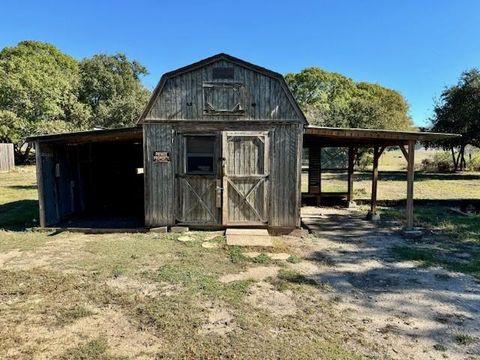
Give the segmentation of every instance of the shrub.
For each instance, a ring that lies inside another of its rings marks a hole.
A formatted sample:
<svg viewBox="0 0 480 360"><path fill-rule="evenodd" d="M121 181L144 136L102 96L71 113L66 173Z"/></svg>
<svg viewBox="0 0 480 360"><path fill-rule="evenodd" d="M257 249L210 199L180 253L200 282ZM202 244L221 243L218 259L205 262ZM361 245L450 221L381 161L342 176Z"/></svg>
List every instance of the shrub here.
<svg viewBox="0 0 480 360"><path fill-rule="evenodd" d="M467 162L467 163L469 170L476 171L480 171L480 152L476 152L472 154L470 159Z"/></svg>
<svg viewBox="0 0 480 360"><path fill-rule="evenodd" d="M436 152L433 157L434 158L429 158L423 159L421 164L422 170L432 172L448 172L453 170L453 165L451 157L451 154L445 151L440 152Z"/></svg>

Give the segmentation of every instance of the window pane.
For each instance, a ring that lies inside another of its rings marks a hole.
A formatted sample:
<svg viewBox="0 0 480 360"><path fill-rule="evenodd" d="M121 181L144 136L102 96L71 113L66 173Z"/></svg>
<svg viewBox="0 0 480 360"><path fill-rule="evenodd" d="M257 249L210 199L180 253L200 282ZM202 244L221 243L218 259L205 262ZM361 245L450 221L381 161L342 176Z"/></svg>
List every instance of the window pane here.
<svg viewBox="0 0 480 360"><path fill-rule="evenodd" d="M195 137L190 135L187 139L187 154L212 154L213 156L214 150L214 144L215 138L211 136L201 136Z"/></svg>
<svg viewBox="0 0 480 360"><path fill-rule="evenodd" d="M186 168L187 173L200 174L214 174L214 160L215 136L188 136L186 139Z"/></svg>
<svg viewBox="0 0 480 360"><path fill-rule="evenodd" d="M201 156L190 156L188 157L187 158L187 172L190 173L213 173L213 157Z"/></svg>

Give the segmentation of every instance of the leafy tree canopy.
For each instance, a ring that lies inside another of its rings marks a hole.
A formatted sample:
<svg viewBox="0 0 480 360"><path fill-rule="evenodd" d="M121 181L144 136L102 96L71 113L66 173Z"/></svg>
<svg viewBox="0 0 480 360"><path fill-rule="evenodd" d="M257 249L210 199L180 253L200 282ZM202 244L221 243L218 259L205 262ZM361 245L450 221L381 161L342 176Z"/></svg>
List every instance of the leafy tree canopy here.
<svg viewBox="0 0 480 360"><path fill-rule="evenodd" d="M401 94L396 91L374 84L363 82L356 82L340 74L326 71L315 67L305 69L299 73L286 75L286 80L290 88L306 115L311 124L324 126L404 130L412 130L412 122L408 114L409 108L408 104Z"/></svg>
<svg viewBox="0 0 480 360"><path fill-rule="evenodd" d="M466 166L464 157L465 147L469 144L480 148L480 70L474 68L463 73L456 85L445 88L435 106L434 110L434 114L431 119L432 131L437 132L445 132L462 134L462 138L447 139L432 143L431 145L441 147L445 149L452 149L453 160L456 170L458 166L463 169ZM456 160L453 151L453 147L458 147L458 156Z"/></svg>
<svg viewBox="0 0 480 360"><path fill-rule="evenodd" d="M129 61L124 54L117 54L112 56L101 54L88 59L84 59L80 64L80 81L81 85L79 98L81 102L87 104L93 113L92 121L92 125L103 127L118 127L132 125L143 109L148 99L150 92L140 83L140 77L148 74L147 69L136 61Z"/></svg>
<svg viewBox="0 0 480 360"><path fill-rule="evenodd" d="M95 126L108 127L119 127L133 124L146 103L149 93L141 84L140 77L148 73L140 63L128 60L124 54L109 55L97 55L79 62L50 44L36 41L23 41L13 47L7 47L0 51L0 141L14 143L17 162L23 163L28 157L30 146L25 141L26 136L89 129Z"/></svg>

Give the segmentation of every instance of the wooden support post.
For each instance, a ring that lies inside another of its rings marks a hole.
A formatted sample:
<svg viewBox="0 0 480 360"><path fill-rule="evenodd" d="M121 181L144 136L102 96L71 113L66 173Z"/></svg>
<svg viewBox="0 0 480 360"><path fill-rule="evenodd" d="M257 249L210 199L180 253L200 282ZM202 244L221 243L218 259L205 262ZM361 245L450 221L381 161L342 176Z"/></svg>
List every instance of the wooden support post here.
<svg viewBox="0 0 480 360"><path fill-rule="evenodd" d="M354 162L354 148L351 146L349 146L348 153L348 192L347 199L349 207L352 201L353 203L353 182Z"/></svg>
<svg viewBox="0 0 480 360"><path fill-rule="evenodd" d="M39 142L36 140L34 147L35 147L36 167L37 189L38 189L39 211L39 222L41 227L45 227L46 225L45 209L44 194L43 170L42 163L42 150Z"/></svg>
<svg viewBox="0 0 480 360"><path fill-rule="evenodd" d="M414 181L414 159L415 145L415 141L411 140L408 143L408 148L407 171L407 194L406 211L406 215L407 223L406 225L407 229L413 229L413 221L414 217L413 210Z"/></svg>
<svg viewBox="0 0 480 360"><path fill-rule="evenodd" d="M371 206L370 211L372 215L376 214L377 199L377 195L378 173L378 166L379 154L379 150L378 146L375 146L374 149L373 167L372 172L372 185L371 202Z"/></svg>

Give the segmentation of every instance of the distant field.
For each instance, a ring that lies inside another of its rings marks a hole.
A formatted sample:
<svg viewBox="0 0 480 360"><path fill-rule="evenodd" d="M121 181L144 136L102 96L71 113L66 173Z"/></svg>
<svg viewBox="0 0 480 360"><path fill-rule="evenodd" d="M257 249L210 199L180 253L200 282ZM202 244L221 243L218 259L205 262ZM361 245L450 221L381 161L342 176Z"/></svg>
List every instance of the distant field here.
<svg viewBox="0 0 480 360"><path fill-rule="evenodd" d="M480 172L446 173L427 173L417 170L416 177L414 195L416 199L434 199L438 200L445 199L480 199ZM406 174L404 157L399 150L385 152L380 159L379 166L380 171L378 189L378 200L397 200L406 198ZM323 173L322 178L322 192L339 192L347 190L347 173ZM354 177L354 190L356 199L369 199L371 192L371 173L367 171L360 172L356 171ZM433 157L434 150L417 150L416 155L416 163L417 169L423 159ZM302 173L302 192L308 192L308 173Z"/></svg>

